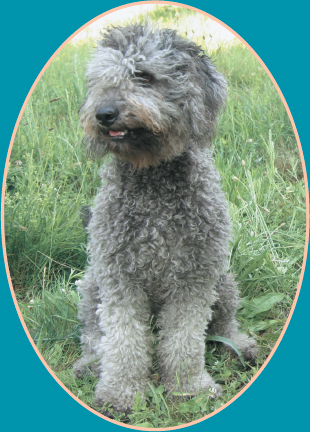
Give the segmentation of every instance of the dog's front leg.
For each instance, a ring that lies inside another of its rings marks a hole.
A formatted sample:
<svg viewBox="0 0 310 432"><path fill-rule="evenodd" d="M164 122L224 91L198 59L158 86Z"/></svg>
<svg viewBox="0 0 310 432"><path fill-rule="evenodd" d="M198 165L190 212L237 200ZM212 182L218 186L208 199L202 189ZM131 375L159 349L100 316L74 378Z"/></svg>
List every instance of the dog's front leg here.
<svg viewBox="0 0 310 432"><path fill-rule="evenodd" d="M148 386L150 371L152 364L152 338L149 324L150 314L148 299L145 293L136 286L116 287L112 290L110 285L108 289L101 293L101 303L98 307L97 312L99 326L104 334L97 349L100 360L100 376L95 391L95 403L99 408L105 402L112 403L114 409L120 412L128 412L132 407L138 391L142 397Z"/></svg>
<svg viewBox="0 0 310 432"><path fill-rule="evenodd" d="M158 325L160 329L159 336L158 353L161 379L165 387L165 390L169 392L181 392L187 395L195 395L199 392L209 389L218 397L221 393L221 388L204 369L205 363L204 359L205 347L205 337L204 333L212 314L211 306L212 302L208 293L204 293L203 289L190 291L189 289L184 290L180 289L179 291L175 290L172 296L166 299L158 318Z"/></svg>

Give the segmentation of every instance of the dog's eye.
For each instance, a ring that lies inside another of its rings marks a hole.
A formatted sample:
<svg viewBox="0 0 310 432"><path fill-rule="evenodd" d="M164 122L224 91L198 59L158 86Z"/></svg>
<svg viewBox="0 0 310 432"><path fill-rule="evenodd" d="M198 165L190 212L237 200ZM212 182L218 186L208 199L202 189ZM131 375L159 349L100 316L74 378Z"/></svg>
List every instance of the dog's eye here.
<svg viewBox="0 0 310 432"><path fill-rule="evenodd" d="M182 74L185 74L187 70L187 66L185 65L181 65L183 66L178 66L175 68L176 72L178 72Z"/></svg>
<svg viewBox="0 0 310 432"><path fill-rule="evenodd" d="M150 74L146 72L135 72L134 74L134 78L138 80L142 83L145 84L152 84L154 81L154 77Z"/></svg>

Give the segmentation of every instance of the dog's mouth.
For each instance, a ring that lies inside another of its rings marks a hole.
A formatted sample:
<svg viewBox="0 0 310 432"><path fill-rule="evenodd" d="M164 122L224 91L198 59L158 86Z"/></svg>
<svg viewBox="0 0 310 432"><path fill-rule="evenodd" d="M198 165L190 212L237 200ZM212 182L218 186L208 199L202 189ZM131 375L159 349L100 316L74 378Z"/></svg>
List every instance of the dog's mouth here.
<svg viewBox="0 0 310 432"><path fill-rule="evenodd" d="M132 140L139 138L137 137L145 132L147 132L143 129L136 129L132 130L126 129L124 130L116 131L112 130L109 130L107 134L111 140L120 141L125 139L134 139Z"/></svg>
<svg viewBox="0 0 310 432"><path fill-rule="evenodd" d="M139 138L143 138L141 137L148 135L148 137L151 133L147 130L143 128L132 129L114 130L110 129L100 128L102 133L108 138L110 142L116 142L127 141L131 141L133 142Z"/></svg>
<svg viewBox="0 0 310 432"><path fill-rule="evenodd" d="M99 127L102 134L104 135L106 143L108 149L117 156L132 163L135 168L142 168L157 165L163 158L162 152L161 137L159 134L155 134L150 130L142 128L130 129L125 126L119 124L112 127Z"/></svg>
<svg viewBox="0 0 310 432"><path fill-rule="evenodd" d="M128 130L118 131L109 130L109 132L108 133L111 138L117 138L121 139L126 135L127 135L129 131Z"/></svg>

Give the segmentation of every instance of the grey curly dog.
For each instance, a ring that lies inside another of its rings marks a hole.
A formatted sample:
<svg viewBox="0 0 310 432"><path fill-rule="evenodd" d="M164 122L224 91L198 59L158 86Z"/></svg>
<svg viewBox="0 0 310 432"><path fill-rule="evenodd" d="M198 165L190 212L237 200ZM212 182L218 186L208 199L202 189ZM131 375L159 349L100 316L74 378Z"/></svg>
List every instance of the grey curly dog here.
<svg viewBox="0 0 310 432"><path fill-rule="evenodd" d="M254 340L239 332L235 316L238 303L238 292L233 276L227 273L227 261L231 231L227 202L220 186L220 178L213 161L210 148L216 129L218 113L226 101L226 81L199 46L184 39L169 29L158 30L150 25L134 25L107 29L88 67L88 97L81 110L81 118L89 155L100 157L111 152L114 156L102 171L103 183L95 200L89 227L89 265L82 281L77 282L80 291L79 318L84 325L81 338L83 353L74 367L75 376L80 377L85 369L100 377L95 390L95 402L98 407L107 402L120 412L129 412L134 403L136 392L142 394L149 388L154 342L150 327L151 315L155 316L158 330L156 351L160 378L167 392L178 391L193 395L211 388L217 397L221 394L221 388L204 369L205 333L224 336L236 344L247 359L257 356L257 346Z"/></svg>

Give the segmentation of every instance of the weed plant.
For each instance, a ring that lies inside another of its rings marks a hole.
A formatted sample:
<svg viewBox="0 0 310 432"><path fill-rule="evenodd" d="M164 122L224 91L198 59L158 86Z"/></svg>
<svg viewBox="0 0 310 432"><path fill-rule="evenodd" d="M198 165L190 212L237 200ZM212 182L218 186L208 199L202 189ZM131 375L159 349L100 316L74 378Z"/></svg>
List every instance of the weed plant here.
<svg viewBox="0 0 310 432"><path fill-rule="evenodd" d="M234 241L231 246L230 265L239 282L242 298L239 317L242 327L256 338L260 346L260 353L256 364L243 364L238 357L221 351L221 343L208 340L206 352L206 366L216 381L223 386L223 397L214 399L206 392L190 399L180 396L174 399L168 398L159 382L155 363L152 383L144 401L138 394L133 412L128 417L114 413L117 420L136 426L160 428L180 425L203 417L220 407L238 393L258 371L280 335L291 308L302 268L306 233L305 187L299 152L291 124L280 97L268 76L254 56L239 42L229 45L222 45L209 53L228 81L229 93L227 107L220 120L214 153L216 164L222 176L222 184L229 200L234 230ZM85 42L77 45L69 44L61 51L46 71L36 87L23 114L13 146L6 185L5 208L6 248L12 281L24 320L36 345L49 365L68 389L88 405L94 407L93 392L96 379L92 377L76 380L72 374L72 365L80 355L77 313L78 296L73 282L81 277L86 264L86 233L80 220L80 208L91 203L99 185L98 167L101 162L86 161L77 113L85 96L85 66L92 50L93 43ZM206 39L201 32L197 35L187 24L193 15L191 11L166 6L158 8L150 16L162 26L178 27L195 41L204 46Z"/></svg>

